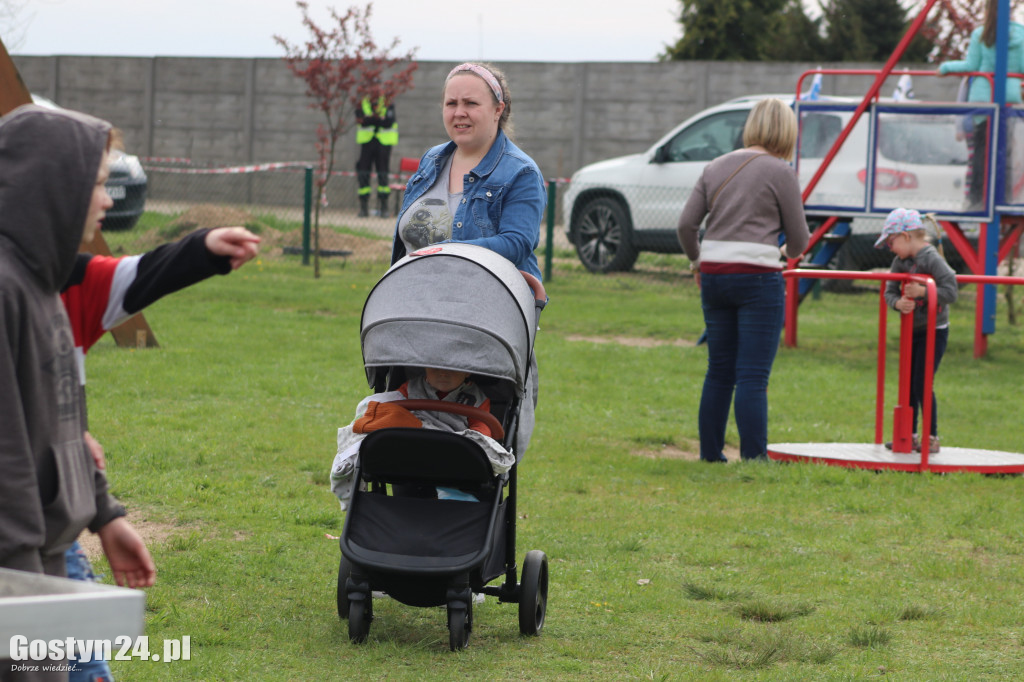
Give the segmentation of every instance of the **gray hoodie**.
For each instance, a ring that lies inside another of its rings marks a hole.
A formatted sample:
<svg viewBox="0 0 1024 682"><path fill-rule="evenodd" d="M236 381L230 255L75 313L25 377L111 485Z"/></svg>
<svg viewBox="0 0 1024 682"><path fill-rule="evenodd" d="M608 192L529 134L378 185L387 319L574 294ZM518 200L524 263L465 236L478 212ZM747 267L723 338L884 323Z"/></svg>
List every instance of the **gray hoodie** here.
<svg viewBox="0 0 1024 682"><path fill-rule="evenodd" d="M95 531L125 511L108 493L106 479L94 464L83 440L82 399L74 357L72 333L58 293L73 268L110 128L107 123L85 115L25 105L0 118L0 566L38 572L62 573L63 552L86 526Z"/></svg>

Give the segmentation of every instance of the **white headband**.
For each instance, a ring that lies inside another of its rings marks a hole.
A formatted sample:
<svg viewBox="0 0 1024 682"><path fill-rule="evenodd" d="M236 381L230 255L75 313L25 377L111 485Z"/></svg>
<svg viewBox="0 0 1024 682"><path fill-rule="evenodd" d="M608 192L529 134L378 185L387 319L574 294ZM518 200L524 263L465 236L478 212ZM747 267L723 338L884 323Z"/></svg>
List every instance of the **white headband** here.
<svg viewBox="0 0 1024 682"><path fill-rule="evenodd" d="M487 83L498 102L503 102L503 92L500 84L496 77L487 69L479 65L467 62L453 68L446 78L446 82L459 72L471 72L481 77Z"/></svg>

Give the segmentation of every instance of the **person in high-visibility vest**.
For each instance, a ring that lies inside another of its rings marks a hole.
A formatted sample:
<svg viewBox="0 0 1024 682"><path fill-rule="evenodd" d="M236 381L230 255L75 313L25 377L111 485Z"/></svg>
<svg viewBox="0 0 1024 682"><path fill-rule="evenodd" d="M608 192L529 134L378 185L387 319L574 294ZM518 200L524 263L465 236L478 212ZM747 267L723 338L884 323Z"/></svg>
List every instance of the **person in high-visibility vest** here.
<svg viewBox="0 0 1024 682"><path fill-rule="evenodd" d="M356 165L360 209L359 217L369 216L369 200L371 192L370 180L372 168L376 167L379 213L382 217L387 214L388 197L390 193L389 178L389 167L391 151L398 141L398 127L394 105L383 96L379 96L374 104L369 97L364 97L356 114L357 124L356 141L360 146L360 155Z"/></svg>

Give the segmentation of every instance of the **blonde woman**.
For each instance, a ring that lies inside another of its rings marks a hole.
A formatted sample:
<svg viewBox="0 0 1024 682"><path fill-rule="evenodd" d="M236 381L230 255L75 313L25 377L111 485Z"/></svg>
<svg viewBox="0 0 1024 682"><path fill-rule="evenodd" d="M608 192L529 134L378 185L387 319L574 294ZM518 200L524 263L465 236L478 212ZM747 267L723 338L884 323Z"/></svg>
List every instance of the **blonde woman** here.
<svg viewBox="0 0 1024 682"><path fill-rule="evenodd" d="M733 401L740 442L740 455L745 460L767 457L767 388L784 318L784 289L779 244L781 235L785 238L784 252L791 258L799 257L810 238L795 170L788 163L794 152L798 125L792 109L778 99L764 99L750 113L743 134L744 148L725 154L708 164L684 208L677 227L678 237L701 287L702 305L707 333L708 363L699 412L700 456L703 461L724 462L725 429ZM704 241L698 241L698 230L706 218Z"/></svg>

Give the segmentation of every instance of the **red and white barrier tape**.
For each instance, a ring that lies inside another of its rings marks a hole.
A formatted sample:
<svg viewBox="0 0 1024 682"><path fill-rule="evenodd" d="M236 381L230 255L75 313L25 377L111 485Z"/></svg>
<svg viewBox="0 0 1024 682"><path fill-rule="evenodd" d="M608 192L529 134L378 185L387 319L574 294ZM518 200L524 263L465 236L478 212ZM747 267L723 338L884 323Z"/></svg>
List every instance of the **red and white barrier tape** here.
<svg viewBox="0 0 1024 682"><path fill-rule="evenodd" d="M164 163L186 165L191 165L193 161L189 158L175 157L139 157L141 162L146 163Z"/></svg>
<svg viewBox="0 0 1024 682"><path fill-rule="evenodd" d="M285 170L297 168L316 167L319 163L305 161L283 162L276 162L238 166L207 168L185 168L174 166L167 167L161 164L177 164L192 165L191 159L166 157L141 157L145 171L184 174L239 174L259 172L274 170ZM334 171L331 176L356 176L356 172L348 171ZM556 178L552 180L558 185L565 185L571 181L567 178Z"/></svg>

